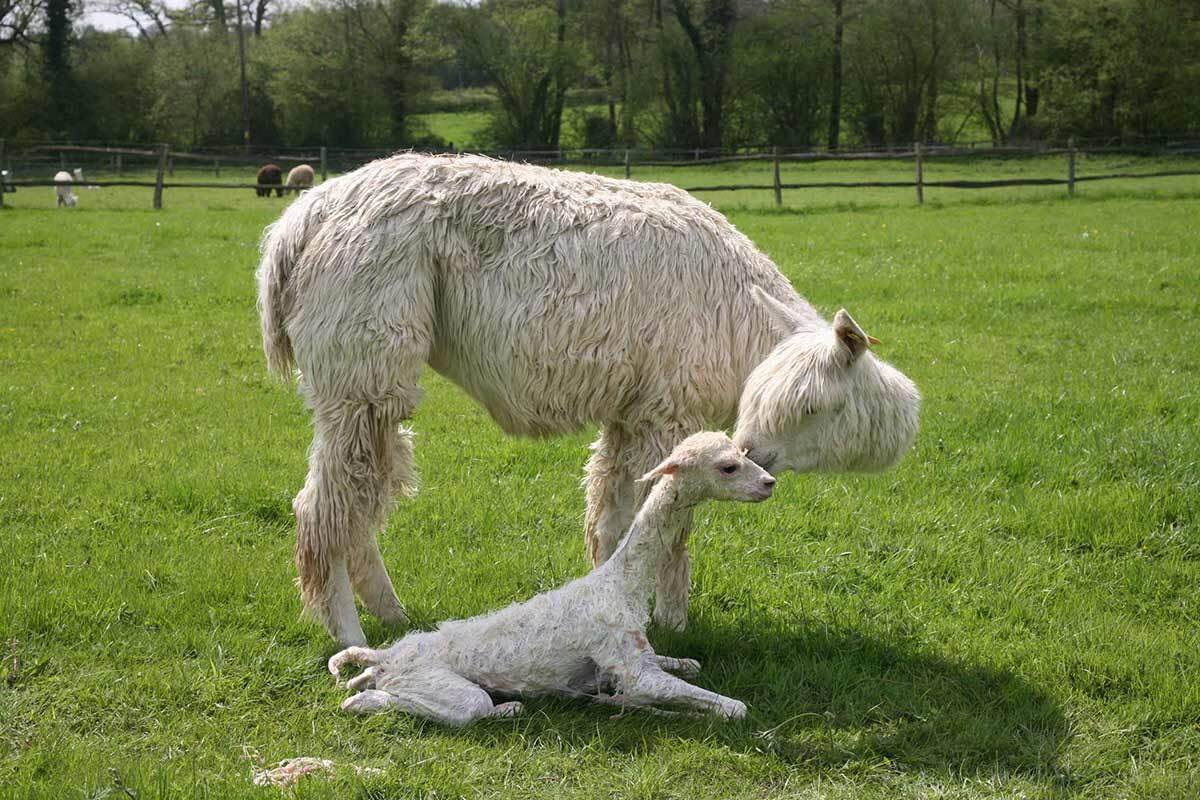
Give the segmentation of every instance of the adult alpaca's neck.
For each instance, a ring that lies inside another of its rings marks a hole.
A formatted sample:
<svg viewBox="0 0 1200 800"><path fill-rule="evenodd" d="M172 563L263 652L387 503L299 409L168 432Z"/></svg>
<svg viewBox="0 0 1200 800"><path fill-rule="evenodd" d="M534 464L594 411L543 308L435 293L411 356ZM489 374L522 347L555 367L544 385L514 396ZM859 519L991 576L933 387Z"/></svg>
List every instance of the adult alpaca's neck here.
<svg viewBox="0 0 1200 800"><path fill-rule="evenodd" d="M677 543L673 540L683 528L687 515L698 501L685 499L680 493L676 477L668 475L659 479L637 513L633 522L618 548L602 568L614 578L620 595L648 604L654 593L658 567Z"/></svg>
<svg viewBox="0 0 1200 800"><path fill-rule="evenodd" d="M747 285L739 289L733 315L737 331L733 344L740 379L743 383L751 372L793 331L786 335L777 329L767 312L754 300L752 286L756 285L768 295L794 310L800 319L805 320L811 330L817 330L828 325L810 304L798 294L788 281L768 262L769 271L764 269L752 285Z"/></svg>

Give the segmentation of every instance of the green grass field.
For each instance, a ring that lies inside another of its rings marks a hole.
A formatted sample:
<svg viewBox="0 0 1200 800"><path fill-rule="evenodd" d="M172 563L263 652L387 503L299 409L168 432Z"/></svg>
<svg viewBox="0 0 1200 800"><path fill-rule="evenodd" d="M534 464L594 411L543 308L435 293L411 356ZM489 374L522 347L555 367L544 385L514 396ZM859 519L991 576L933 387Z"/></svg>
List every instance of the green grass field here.
<svg viewBox="0 0 1200 800"><path fill-rule="evenodd" d="M335 649L321 630L301 620L293 579L291 498L303 482L310 425L297 395L266 377L252 293L257 237L287 201L218 190L168 190L163 212L150 211L149 189L80 190L81 208L56 212L50 188L7 194L0 231L0 796L119 797L278 795L250 784L252 766L304 754L383 771L306 779L296 797L1192 798L1200 791L1200 372L1200 284L1196 260L1200 181L1090 184L1069 202L1060 190L935 193L919 208L908 190L792 193L776 211L767 192L711 197L826 314L845 305L925 394L921 435L899 468L878 476L786 476L768 504L705 506L694 534L693 624L685 634L650 631L660 651L703 661L700 684L748 702L745 723L669 719L535 699L524 717L453 731L406 717L347 718L323 662ZM423 493L399 505L381 542L399 592L418 625L488 610L583 573L581 475L590 433L540 443L506 438L462 392L430 373L426 401L415 417ZM647 171L645 176L691 182L697 173ZM377 642L399 633L370 623L367 635Z"/></svg>

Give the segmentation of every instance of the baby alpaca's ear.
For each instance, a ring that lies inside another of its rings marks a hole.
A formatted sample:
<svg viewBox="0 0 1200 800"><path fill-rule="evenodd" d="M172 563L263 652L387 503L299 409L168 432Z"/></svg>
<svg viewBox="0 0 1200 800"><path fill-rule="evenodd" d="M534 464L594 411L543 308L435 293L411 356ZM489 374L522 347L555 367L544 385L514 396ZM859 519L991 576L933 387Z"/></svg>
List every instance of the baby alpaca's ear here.
<svg viewBox="0 0 1200 800"><path fill-rule="evenodd" d="M679 461L673 457L669 457L652 470L636 481L641 482L652 481L665 475L674 475L680 467Z"/></svg>

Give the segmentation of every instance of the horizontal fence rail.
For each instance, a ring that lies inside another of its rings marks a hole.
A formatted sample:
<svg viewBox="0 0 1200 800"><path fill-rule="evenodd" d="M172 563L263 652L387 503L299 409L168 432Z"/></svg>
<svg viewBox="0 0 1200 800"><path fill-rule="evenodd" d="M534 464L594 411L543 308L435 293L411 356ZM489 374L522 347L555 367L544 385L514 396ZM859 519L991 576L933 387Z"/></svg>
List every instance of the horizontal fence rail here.
<svg viewBox="0 0 1200 800"><path fill-rule="evenodd" d="M1200 157L1200 141L1188 140L1128 144L1101 142L1081 148L1071 139L1065 145L1049 143L1029 146L915 145L868 150L802 151L776 147L745 148L736 152L698 149L684 150L591 149L509 150L478 153L495 158L560 165L623 168L626 179L632 179L634 168L688 168L712 166L770 164L773 181L680 186L687 192L774 191L775 205L782 205L784 191L827 189L885 188L915 189L918 204L924 202L925 189L955 189L968 190L1030 186L1065 186L1073 196L1077 184L1096 181L1198 176L1200 169L1159 169L1143 172L1114 171L1089 175L1075 174L1078 156ZM235 147L173 152L168 145L119 145L60 143L27 143L16 149L0 139L0 169L5 170L0 182L0 206L5 192L37 187L153 188L155 209L161 207L164 190L175 189L290 191L286 185L231 181L172 180L177 163L190 171L209 170L219 179L222 167L311 164L323 182L330 171L341 172L402 151L378 149L313 147L251 152ZM925 168L932 162L970 162L985 159L1029 159L1062 158L1066 161L1063 177L1027 177L984 179L926 179ZM914 168L912 179L782 181L781 167L824 162L911 162ZM81 165L91 171L116 172L116 179L59 182L49 178L25 178L29 173L62 170ZM156 169L155 180L121 178L126 169ZM428 153L458 153L453 150L421 150Z"/></svg>

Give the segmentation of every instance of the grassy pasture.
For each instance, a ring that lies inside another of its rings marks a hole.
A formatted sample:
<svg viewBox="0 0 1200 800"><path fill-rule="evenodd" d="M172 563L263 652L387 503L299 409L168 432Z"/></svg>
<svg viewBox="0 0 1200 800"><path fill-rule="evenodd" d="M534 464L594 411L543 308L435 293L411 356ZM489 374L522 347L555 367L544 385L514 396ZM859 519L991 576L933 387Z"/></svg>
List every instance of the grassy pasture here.
<svg viewBox="0 0 1200 800"><path fill-rule="evenodd" d="M875 476L787 476L769 504L704 507L694 539L693 625L686 634L651 633L660 651L703 661L700 684L747 701L752 713L744 725L626 715L572 703L530 701L527 716L454 732L404 717L343 718L324 661L334 649L318 629L301 621L292 578L290 501L304 477L309 421L296 395L265 376L251 287L257 237L287 201L218 190L168 190L163 213L149 210L150 189L81 190L81 208L56 212L50 188L8 194L0 220L0 528L0 795L123 796L116 779L142 797L276 795L250 786L251 765L305 754L383 770L381 775L307 780L296 796L1190 798L1200 792L1200 434L1200 350L1189 340L1200 319L1195 233L1200 183L1176 180L1085 185L1072 202L1060 190L930 191L931 203L915 208L909 190L791 193L776 211L767 191L712 197L823 312L847 306L926 395L917 448L895 471ZM393 513L382 547L402 597L419 625L497 607L582 573L580 472L591 432L541 443L507 439L463 393L431 373L415 423L424 491ZM635 170L635 176L700 182L697 172ZM368 625L374 642L399 633Z"/></svg>

